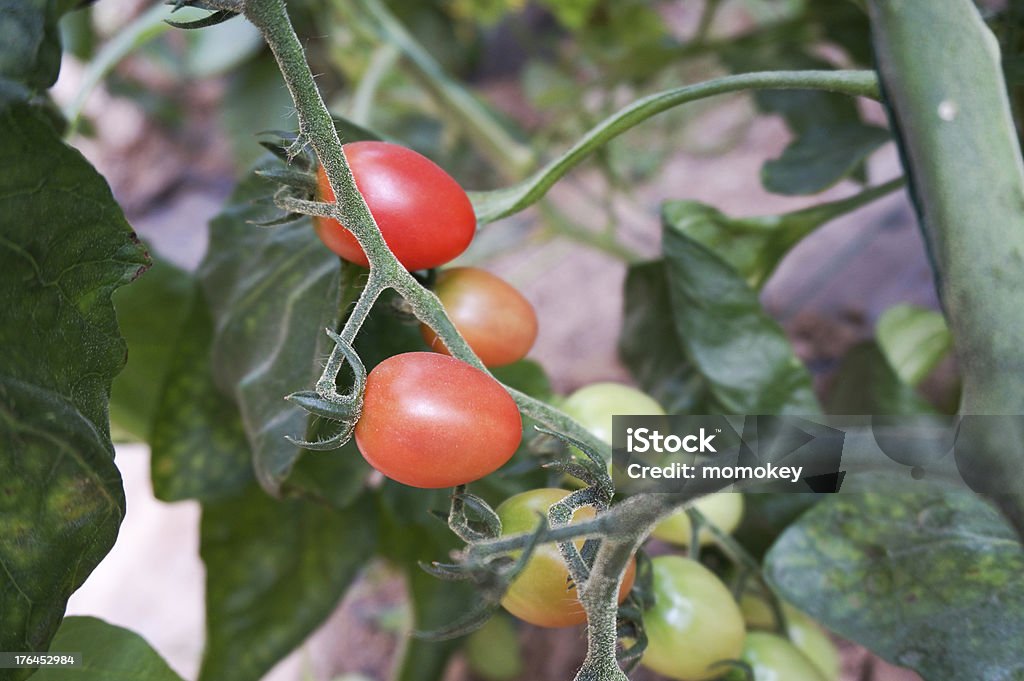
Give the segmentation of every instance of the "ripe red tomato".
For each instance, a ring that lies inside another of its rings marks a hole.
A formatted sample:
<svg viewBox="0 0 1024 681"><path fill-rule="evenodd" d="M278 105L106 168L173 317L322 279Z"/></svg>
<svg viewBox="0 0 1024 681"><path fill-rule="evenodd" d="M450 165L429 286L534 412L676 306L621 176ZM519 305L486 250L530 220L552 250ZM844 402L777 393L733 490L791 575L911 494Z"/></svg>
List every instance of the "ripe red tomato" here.
<svg viewBox="0 0 1024 681"><path fill-rule="evenodd" d="M409 270L434 268L452 260L465 250L474 236L476 221L473 208L465 192L455 180L432 161L412 150L398 145L375 141L346 143L343 148L357 185L386 242L402 265ZM366 267L369 263L355 237L336 220L314 217L316 232L325 245L344 259ZM318 167L319 197L325 201L335 201L323 167Z"/></svg>
<svg viewBox="0 0 1024 681"><path fill-rule="evenodd" d="M522 437L522 420L516 404L500 384L481 370L448 356L426 352L411 352L390 357L375 367L367 377L362 415L355 428L354 435L358 448L369 464L389 478L410 486L424 488L444 488L475 481L496 470L508 461L517 449Z"/></svg>
<svg viewBox="0 0 1024 681"><path fill-rule="evenodd" d="M556 544L548 543L537 546L525 568L518 574L501 601L503 607L518 618L535 625L545 627L566 627L586 622L586 614L578 599L575 586L568 587L568 570ZM570 491L554 488L542 488L517 494L500 504L496 510L501 521L503 534L517 534L534 530L539 520L538 515L546 515L550 506L568 495ZM619 591L619 602L624 601L632 587L635 576L635 560L629 564ZM592 519L596 512L588 506L577 511L572 519L573 523ZM582 540L576 544L582 546Z"/></svg>
<svg viewBox="0 0 1024 681"><path fill-rule="evenodd" d="M500 278L482 269L467 267L459 267L443 271L438 277L434 290L439 297L454 325L485 366L502 366L522 359L530 350L537 336L538 324L534 308L516 289ZM420 326L422 335L432 350L446 354L448 350L430 327L424 324Z"/></svg>

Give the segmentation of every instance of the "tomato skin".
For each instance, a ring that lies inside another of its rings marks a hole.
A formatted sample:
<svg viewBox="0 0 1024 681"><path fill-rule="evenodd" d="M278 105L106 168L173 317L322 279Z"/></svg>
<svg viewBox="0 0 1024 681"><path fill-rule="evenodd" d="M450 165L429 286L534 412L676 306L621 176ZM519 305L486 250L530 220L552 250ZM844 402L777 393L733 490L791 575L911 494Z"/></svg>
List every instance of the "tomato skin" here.
<svg viewBox="0 0 1024 681"><path fill-rule="evenodd" d="M516 404L500 384L481 370L448 356L426 352L411 352L390 357L375 367L367 377L362 415L356 425L354 435L358 448L368 463L387 477L410 486L422 488L444 488L475 481L498 469L512 457L522 438L522 420Z"/></svg>
<svg viewBox="0 0 1024 681"><path fill-rule="evenodd" d="M665 676L682 681L702 681L722 676L724 669L709 667L719 661L738 658L743 648L745 629L742 615L730 592L717 576L698 562L675 555L658 556L652 560L655 603L643 616L648 642L641 664Z"/></svg>
<svg viewBox="0 0 1024 681"><path fill-rule="evenodd" d="M825 678L809 659L796 647L788 641L776 635L763 632L752 632L747 635L741 658L753 669L755 681L825 681Z"/></svg>
<svg viewBox="0 0 1024 681"><path fill-rule="evenodd" d="M841 669L841 661L837 650L830 637L815 620L788 603L782 602L787 625L787 634L792 642L815 666L827 681L838 681ZM768 603L761 596L746 592L739 601L748 629L772 629L776 624Z"/></svg>
<svg viewBox="0 0 1024 681"><path fill-rule="evenodd" d="M503 607L518 618L537 626L553 628L577 625L586 622L586 614L578 599L575 587L567 588L569 574L556 544L549 543L538 545L526 566L516 577L501 601ZM533 531L537 526L540 516L546 516L550 506L568 495L569 491L556 488L541 488L514 495L498 506L496 511L502 522L502 533L507 535ZM636 568L634 559L627 568L619 592L619 603L625 600L634 582ZM573 518L573 523L591 519L597 514L591 507L578 509ZM576 546L582 546L582 539Z"/></svg>
<svg viewBox="0 0 1024 681"><path fill-rule="evenodd" d="M567 397L561 406L563 411L604 442L612 445L612 416L617 415L665 415L664 409L651 397L639 390L623 384L612 382L599 382L582 387Z"/></svg>
<svg viewBox="0 0 1024 681"><path fill-rule="evenodd" d="M455 180L432 161L412 150L398 145L376 141L361 141L342 145L356 183L386 242L401 264L409 270L434 268L451 261L467 248L475 233L476 220L473 208L465 192ZM316 232L326 246L345 260L367 267L370 263L355 237L336 220L318 217L313 219ZM317 168L318 195L322 201L334 201L335 197L322 166Z"/></svg>
<svg viewBox="0 0 1024 681"><path fill-rule="evenodd" d="M691 505L721 530L731 534L738 526L742 518L744 505L742 492L718 492L701 497ZM680 509L657 524L651 535L663 541L682 546L688 546L692 538L692 528L689 518L684 509ZM706 528L702 528L698 538L701 545L713 543L712 535Z"/></svg>
<svg viewBox="0 0 1024 681"><path fill-rule="evenodd" d="M434 288L453 324L485 366L493 367L502 366L523 359L532 347L538 333L538 321L533 307L520 292L500 278L481 268L460 267L441 271ZM433 351L450 354L440 338L424 323L420 328L424 339Z"/></svg>

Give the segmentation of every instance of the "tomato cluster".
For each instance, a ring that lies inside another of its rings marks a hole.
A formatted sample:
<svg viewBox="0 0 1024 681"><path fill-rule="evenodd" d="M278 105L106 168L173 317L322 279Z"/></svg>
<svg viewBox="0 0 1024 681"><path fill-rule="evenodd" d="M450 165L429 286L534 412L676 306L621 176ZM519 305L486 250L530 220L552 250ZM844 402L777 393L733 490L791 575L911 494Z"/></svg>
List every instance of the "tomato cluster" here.
<svg viewBox="0 0 1024 681"><path fill-rule="evenodd" d="M388 478L413 487L444 488L476 481L503 466L520 446L523 424L516 404L502 385L484 371L452 357L435 331L424 323L420 330L430 352L411 352L390 357L373 368L366 380L363 409L353 434L364 459ZM653 593L642 619L648 643L640 663L667 677L681 681L701 681L729 674L729 661L742 660L753 672L755 681L836 681L839 659L829 637L808 617L786 604L787 640L769 632L776 624L766 600L747 592L738 603L717 575L697 560L669 554L651 560ZM439 167L411 150L378 141L346 144L344 150L357 185L393 254L408 270L440 267L459 255L467 248L475 230L474 210L461 187ZM532 347L539 327L533 308L517 290L487 270L457 266L438 273L433 288L455 328L485 366L497 367L521 360ZM586 616L557 545L542 542L512 581L500 604L521 620L543 627L566 627L586 622ZM582 387L561 402L562 410L599 439L611 445L613 415L664 415L660 404L634 387L604 382ZM564 489L543 487L513 495L496 508L504 535L534 532L542 516L571 492ZM722 491L696 500L692 506L722 533L735 531L743 515L743 495ZM349 262L367 266L367 257L351 233L334 220L317 219L316 232L329 248ZM683 508L654 527L653 538L684 547L694 540L689 514ZM635 557L623 575L618 602L627 599L637 574ZM318 192L325 201L335 198L321 168ZM586 506L574 512L572 524L593 518L596 511ZM714 542L714 536L704 528L695 539L702 545Z"/></svg>

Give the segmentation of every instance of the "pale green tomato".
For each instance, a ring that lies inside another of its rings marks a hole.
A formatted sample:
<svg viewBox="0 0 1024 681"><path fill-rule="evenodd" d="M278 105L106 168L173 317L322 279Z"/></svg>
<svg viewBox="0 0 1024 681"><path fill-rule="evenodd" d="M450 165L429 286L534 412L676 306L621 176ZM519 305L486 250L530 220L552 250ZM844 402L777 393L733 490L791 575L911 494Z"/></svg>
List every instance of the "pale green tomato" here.
<svg viewBox="0 0 1024 681"><path fill-rule="evenodd" d="M750 632L743 646L742 660L749 664L753 671L755 681L825 681L825 678L814 664L794 645L782 637L764 632Z"/></svg>
<svg viewBox="0 0 1024 681"><path fill-rule="evenodd" d="M701 513L713 524L724 532L732 533L740 523L744 506L742 492L718 492L700 498L691 505ZM660 522L653 531L653 536L665 542L685 546L691 542L692 528L690 520L684 509L680 509ZM701 545L712 544L712 533L706 528L702 528L698 538Z"/></svg>
<svg viewBox="0 0 1024 681"><path fill-rule="evenodd" d="M664 415L665 411L655 400L646 394L627 385L611 382L600 382L584 386L567 397L561 406L562 410L573 418L598 438L608 444L612 444L612 416L617 415Z"/></svg>
<svg viewBox="0 0 1024 681"><path fill-rule="evenodd" d="M827 681L838 681L841 668L841 661L838 651L829 636L818 623L809 616L787 603L782 604L787 623L787 633L792 642L806 657L812 661ZM764 599L756 595L748 593L742 596L740 604L748 629L773 629L774 619L769 605Z"/></svg>
<svg viewBox="0 0 1024 681"><path fill-rule="evenodd" d="M737 659L742 652L745 630L741 612L728 589L715 574L696 561L669 554L652 559L655 605L644 613L643 620L648 642L641 664L662 675L681 681L702 681L719 677L726 670L712 666L721 661Z"/></svg>

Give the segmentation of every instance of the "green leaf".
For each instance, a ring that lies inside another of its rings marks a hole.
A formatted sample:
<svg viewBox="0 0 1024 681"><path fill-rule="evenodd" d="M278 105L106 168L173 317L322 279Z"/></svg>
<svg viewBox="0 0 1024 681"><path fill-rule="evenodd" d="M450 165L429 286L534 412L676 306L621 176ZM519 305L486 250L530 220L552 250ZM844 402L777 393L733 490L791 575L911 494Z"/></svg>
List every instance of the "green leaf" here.
<svg viewBox="0 0 1024 681"><path fill-rule="evenodd" d="M874 151L890 140L889 134L885 129L873 126L851 123L829 127L813 127L804 132L776 159L768 161L762 166L762 184L769 191L785 195L798 195L815 194L827 189L843 178L854 174Z"/></svg>
<svg viewBox="0 0 1024 681"><path fill-rule="evenodd" d="M744 509L741 522L734 535L752 555L759 559L763 557L779 535L793 522L827 495L810 493L754 493L744 495Z"/></svg>
<svg viewBox="0 0 1024 681"><path fill-rule="evenodd" d="M935 413L935 409L916 393L912 387L900 379L876 343L868 341L856 346L848 352L841 362L826 401L826 411L831 414L848 415L905 415Z"/></svg>
<svg viewBox="0 0 1024 681"><path fill-rule="evenodd" d="M912 491L837 495L824 501L785 532L767 555L765 570L786 599L841 636L860 643L894 663L916 669L927 681L959 681L963 679L1024 679L1024 649L1015 643L1024 640L1024 552L1011 530L995 510L975 495L916 483Z"/></svg>
<svg viewBox="0 0 1024 681"><path fill-rule="evenodd" d="M410 592L414 630L430 630L447 626L472 607L476 596L466 584L439 580L420 569L417 563L444 560L460 543L444 522L430 514L430 510L447 512L450 500L448 490L423 490L411 488L387 481L378 498L381 522L381 551L385 557L404 568ZM414 637L408 640L397 661L393 678L397 681L434 681L441 677L448 659L458 648L458 641L429 641Z"/></svg>
<svg viewBox="0 0 1024 681"><path fill-rule="evenodd" d="M663 205L663 249L672 321L687 358L707 383L711 403L716 412L734 414L814 414L820 411L812 389L809 373L795 355L781 328L762 309L757 294L728 262L689 235L687 221L696 204L680 202Z"/></svg>
<svg viewBox="0 0 1024 681"><path fill-rule="evenodd" d="M262 228L250 223L268 216L266 201L273 193L276 185L254 174L239 185L222 213L212 220L209 251L198 272L214 321L212 364L216 385L237 403L253 455L256 478L266 490L277 494L302 450L285 440L285 436L305 437L309 420L307 412L283 399L289 393L310 388L321 373L321 363L332 345L323 329L337 325L339 293L339 259L321 244L307 218L272 228Z"/></svg>
<svg viewBox="0 0 1024 681"><path fill-rule="evenodd" d="M370 503L357 503L344 512L308 501L276 501L254 484L240 495L221 502L203 504L200 552L206 566L207 644L199 677L201 681L249 681L260 678L278 661L296 647L329 615L355 576L374 551L376 528L375 510Z"/></svg>
<svg viewBox="0 0 1024 681"><path fill-rule="evenodd" d="M0 112L0 127L5 133L0 144L0 251L4 267L0 268L0 309L4 309L4 323L0 328L0 346L4 349L0 373L58 393L71 402L105 436L108 432L108 404L111 380L125 364L125 345L118 332L116 315L109 299L114 290L145 272L149 260L117 206L104 180L79 153L64 144L39 114L25 105L16 104Z"/></svg>
<svg viewBox="0 0 1024 681"><path fill-rule="evenodd" d="M855 100L849 97L819 90L806 90L795 93L772 91L757 92L755 101L760 112L781 115L795 138L779 158L766 162L762 169L762 182L769 191L789 195L818 193L856 172L871 153L889 139L888 133L884 129L864 124ZM756 71L764 69L829 69L829 63L808 53L802 46L775 41L765 41L755 46L747 44L736 46L724 53L724 59L733 70Z"/></svg>
<svg viewBox="0 0 1024 681"><path fill-rule="evenodd" d="M119 323L128 346L128 361L126 367L113 382L110 406L111 422L143 441L149 440L159 398L169 371L174 339L178 338L196 291L196 284L189 274L166 262L155 260L148 273L132 286L119 289L113 297Z"/></svg>
<svg viewBox="0 0 1024 681"><path fill-rule="evenodd" d="M600 147L633 127L662 112L689 102L727 93L750 89L771 89L782 90L808 88L813 96L819 89L847 95L877 97L876 82L873 72L861 71L814 71L813 70L751 73L723 77L656 93L636 101L607 118L590 130L571 148L518 184L487 192L470 192L479 224L491 222L515 213L538 201L562 177ZM797 96L787 91L785 98Z"/></svg>
<svg viewBox="0 0 1024 681"><path fill-rule="evenodd" d="M51 645L52 653L71 652L82 653L82 665L74 668L41 668L31 677L37 681L61 681L71 677L81 681L121 681L129 679L136 681L182 681L182 679L152 647L139 635L131 631L92 617L68 617L62 623Z"/></svg>
<svg viewBox="0 0 1024 681"><path fill-rule="evenodd" d="M124 496L109 437L108 401L112 379L124 365L125 345L119 333L110 294L145 270L147 259L101 176L75 151L63 144L44 117L26 105L13 103L0 112L0 237L0 308L4 315L0 330L0 455L0 565L0 650L45 650L63 614L67 599L113 545L124 509ZM0 669L0 679L21 678L23 673Z"/></svg>
<svg viewBox="0 0 1024 681"><path fill-rule="evenodd" d="M707 397L707 385L688 358L683 340L678 335L673 317L667 270L664 260L631 266L628 271L625 285L624 320L619 342L619 353L641 388L659 402L668 413L702 413Z"/></svg>
<svg viewBox="0 0 1024 681"><path fill-rule="evenodd" d="M877 342L898 376L904 383L916 387L952 349L953 339L942 315L935 311L910 305L897 305L885 311L878 321L876 329Z"/></svg>
<svg viewBox="0 0 1024 681"><path fill-rule="evenodd" d="M167 502L186 499L213 500L235 492L252 478L251 454L237 406L214 385L210 355L214 328L209 311L197 286L193 286L186 312L187 318L167 345L171 355L168 359L167 375L158 398L158 406L150 440L151 450L151 479L156 497Z"/></svg>
<svg viewBox="0 0 1024 681"><path fill-rule="evenodd" d="M83 582L114 544L124 511L124 494L109 438L83 417L75 407L55 393L8 377L0 377L0 512L0 649L7 651L45 651L62 618L68 598ZM0 680L19 679L26 675L23 670L0 669Z"/></svg>
<svg viewBox="0 0 1024 681"><path fill-rule="evenodd" d="M500 382L535 398L544 400L550 398L553 393L549 379L543 367L538 363L532 360L521 360L508 365L491 369L492 375Z"/></svg>
<svg viewBox="0 0 1024 681"><path fill-rule="evenodd" d="M0 80L8 79L38 91L47 89L56 82L61 60L60 32L57 25L60 18L73 4L67 0L7 0L0 16Z"/></svg>
<svg viewBox="0 0 1024 681"><path fill-rule="evenodd" d="M247 170L262 157L265 151L258 143L257 134L263 131L289 129L294 126L294 105L274 59L268 55L260 55L232 71L227 77L227 90L219 111L220 127L231 145L236 167L240 172ZM203 34L206 29L194 33Z"/></svg>

